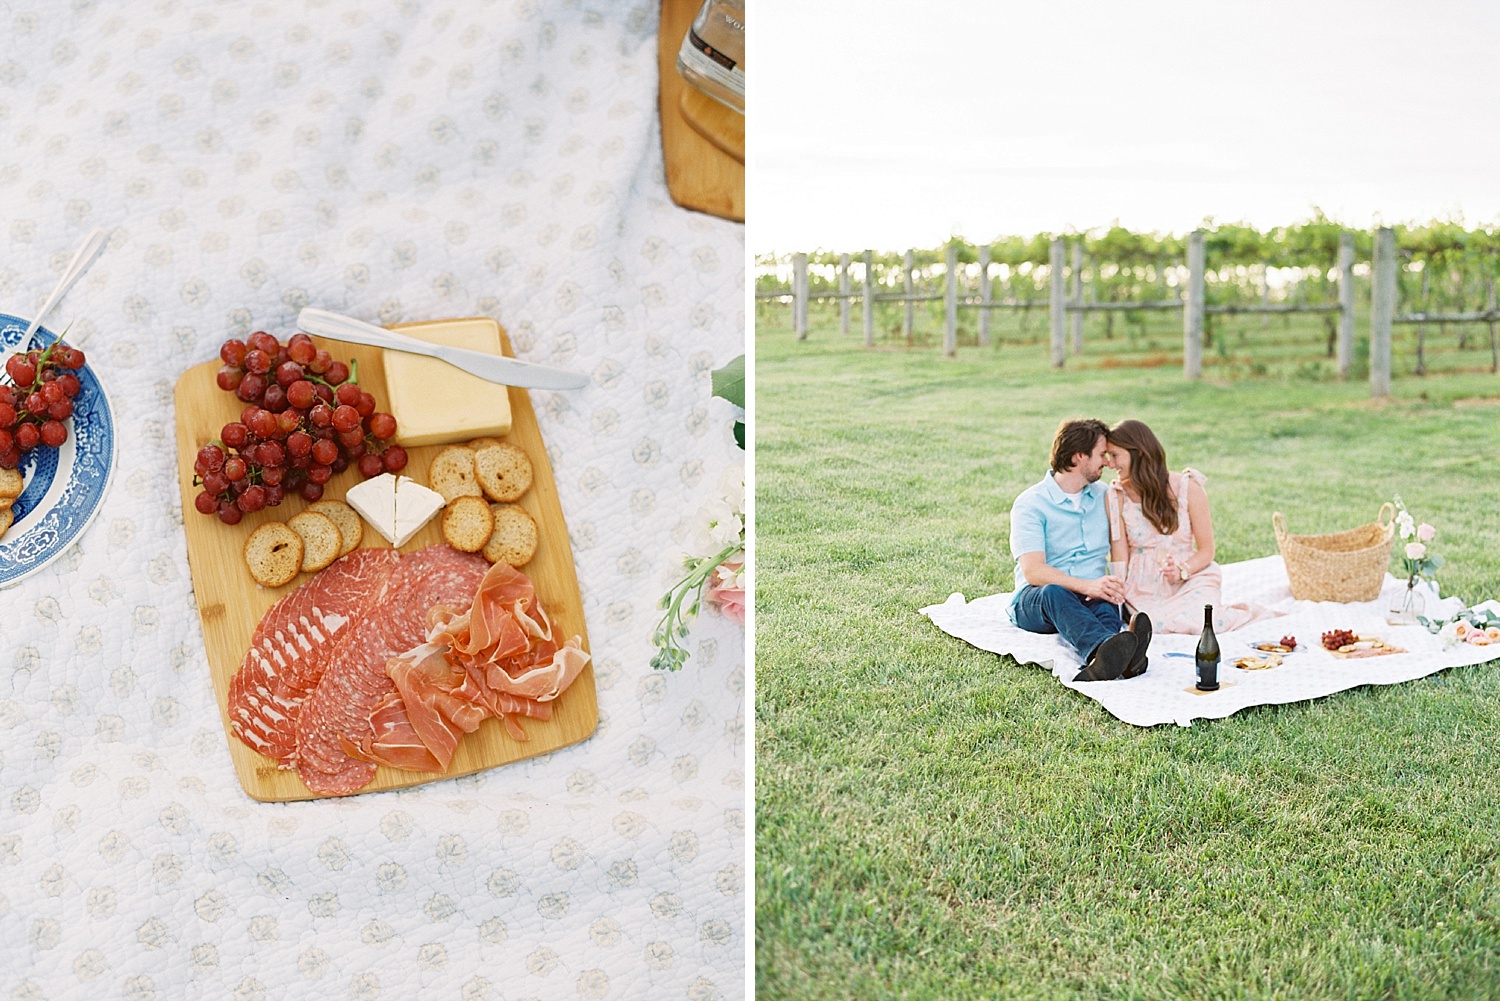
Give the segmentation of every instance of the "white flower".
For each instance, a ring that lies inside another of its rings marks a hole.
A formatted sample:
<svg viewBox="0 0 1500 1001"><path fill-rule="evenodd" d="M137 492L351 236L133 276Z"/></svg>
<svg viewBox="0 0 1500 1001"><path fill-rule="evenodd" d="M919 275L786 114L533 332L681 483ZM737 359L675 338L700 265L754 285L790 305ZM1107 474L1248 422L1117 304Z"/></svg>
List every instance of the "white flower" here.
<svg viewBox="0 0 1500 1001"><path fill-rule="evenodd" d="M1460 620L1456 619L1443 625L1438 634L1443 649L1448 649L1459 644L1463 640L1458 636Z"/></svg>
<svg viewBox="0 0 1500 1001"><path fill-rule="evenodd" d="M728 468L721 478L717 493L699 510L694 540L695 552L705 557L714 555L737 543L743 545L745 533L744 506L744 480L742 468Z"/></svg>
<svg viewBox="0 0 1500 1001"><path fill-rule="evenodd" d="M721 475L719 487L719 494L736 512L743 513L744 509L744 476L742 468L729 467Z"/></svg>
<svg viewBox="0 0 1500 1001"><path fill-rule="evenodd" d="M1412 560L1419 560L1426 556L1427 552L1426 546L1420 542L1411 542L1406 545L1404 550L1406 558Z"/></svg>
<svg viewBox="0 0 1500 1001"><path fill-rule="evenodd" d="M1403 509L1397 517L1397 523L1400 536L1404 539L1409 539L1413 537L1416 531L1416 525L1413 517Z"/></svg>

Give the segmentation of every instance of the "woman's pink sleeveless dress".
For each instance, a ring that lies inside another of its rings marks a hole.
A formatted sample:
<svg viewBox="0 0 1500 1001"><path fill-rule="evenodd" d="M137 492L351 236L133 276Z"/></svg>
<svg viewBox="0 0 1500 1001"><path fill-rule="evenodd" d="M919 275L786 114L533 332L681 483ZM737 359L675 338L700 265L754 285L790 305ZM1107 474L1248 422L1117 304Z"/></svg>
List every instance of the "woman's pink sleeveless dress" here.
<svg viewBox="0 0 1500 1001"><path fill-rule="evenodd" d="M1188 477L1204 484L1204 474L1189 468L1178 474L1169 474L1169 486L1177 499L1178 529L1170 535L1164 535L1147 519L1139 502L1130 500L1118 481L1111 484L1105 496L1112 540L1127 539L1130 552L1125 585L1127 609L1147 612L1156 632L1196 634L1202 630L1204 605L1215 606L1215 631L1229 631L1277 613L1263 606L1241 603L1225 606L1222 601L1222 569L1216 561L1184 581L1168 580L1159 569L1165 554L1169 552L1180 566L1194 554L1195 547L1188 511Z"/></svg>

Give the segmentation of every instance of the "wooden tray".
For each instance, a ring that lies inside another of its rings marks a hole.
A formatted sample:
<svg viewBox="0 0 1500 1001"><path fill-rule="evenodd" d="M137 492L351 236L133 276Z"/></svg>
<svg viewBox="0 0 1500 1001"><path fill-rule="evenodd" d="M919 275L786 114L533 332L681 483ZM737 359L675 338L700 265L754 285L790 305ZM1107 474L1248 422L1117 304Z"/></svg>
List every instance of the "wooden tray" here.
<svg viewBox="0 0 1500 1001"><path fill-rule="evenodd" d="M659 102L666 180L671 198L677 205L741 223L745 218L745 167L743 161L743 123L740 134L741 159L737 160L696 130L682 114L682 92L692 89L675 69L679 47L701 5L699 0L662 0L658 40ZM690 106L701 110L694 118L712 134L724 131L712 112L701 111L702 106L690 100ZM724 134L722 142L731 146L734 139ZM725 107L724 114L734 114ZM705 96L704 102L715 104Z"/></svg>
<svg viewBox="0 0 1500 1001"><path fill-rule="evenodd" d="M175 389L178 474L191 575L212 678L236 774L247 795L262 801L287 801L320 798L304 786L294 769L279 769L274 761L256 753L231 733L226 709L229 684L249 646L250 637L263 613L283 596L312 578L306 573L281 588L262 588L251 577L241 555L244 539L265 521L288 520L307 505L300 497L290 497L277 507L248 515L231 527L194 509L193 465L197 450L217 437L222 425L237 418L244 404L216 386L214 376L221 363L215 360L185 371ZM533 486L519 502L538 522L540 539L536 556L521 570L533 580L539 598L563 636L580 635L587 651L588 641L571 547L547 454L526 389L508 389L514 425L507 439L525 449L534 466ZM381 767L362 792L379 791L449 778L544 754L587 738L597 726L598 716L594 670L590 664L556 702L551 721L519 720L529 739L521 743L508 735L499 719L490 719L461 740L448 771L440 775ZM360 384L374 394L381 409L388 405L381 349L314 338L340 360L357 359ZM425 484L428 464L443 445L409 448L410 462L404 473ZM406 553L442 541L438 517L400 548ZM323 496L338 499L361 478L353 467L330 479ZM362 547L388 547L388 543L367 524ZM503 353L513 353L502 329Z"/></svg>

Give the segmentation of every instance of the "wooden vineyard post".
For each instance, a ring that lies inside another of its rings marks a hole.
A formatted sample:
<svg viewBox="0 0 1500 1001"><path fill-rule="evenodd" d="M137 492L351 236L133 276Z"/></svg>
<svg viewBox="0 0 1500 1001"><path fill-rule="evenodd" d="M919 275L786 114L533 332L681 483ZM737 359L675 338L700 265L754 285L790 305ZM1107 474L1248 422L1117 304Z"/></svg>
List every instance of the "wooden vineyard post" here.
<svg viewBox="0 0 1500 1001"><path fill-rule="evenodd" d="M914 287L913 283L914 253L911 249L904 253L903 264L903 293L906 298L904 305L904 316L903 335L909 345L912 341L914 326L914 306L911 299Z"/></svg>
<svg viewBox="0 0 1500 1001"><path fill-rule="evenodd" d="M796 253L793 257L793 303L794 327L798 341L806 340L808 333L807 323L808 311L807 253Z"/></svg>
<svg viewBox="0 0 1500 1001"><path fill-rule="evenodd" d="M1049 261L1050 295L1049 307L1051 324L1051 363L1053 367L1063 367L1066 356L1066 342L1065 281L1064 268L1065 246L1062 238L1055 238L1050 244Z"/></svg>
<svg viewBox="0 0 1500 1001"><path fill-rule="evenodd" d="M1084 249L1081 239L1072 245L1072 291L1071 302L1076 307L1081 307L1083 303L1083 281ZM1081 354L1083 349L1083 328L1084 314L1081 309L1075 309L1070 316L1071 350L1074 355Z"/></svg>
<svg viewBox="0 0 1500 1001"><path fill-rule="evenodd" d="M1396 304L1397 282L1397 262L1394 229L1383 226L1376 231L1374 245L1372 294L1370 332L1370 384L1372 397L1382 398L1390 396L1391 352L1391 333Z"/></svg>
<svg viewBox="0 0 1500 1001"><path fill-rule="evenodd" d="M1354 234L1346 232L1340 235L1338 266L1340 275L1337 356L1337 366L1339 377L1346 380L1350 377L1352 367L1355 309L1353 268L1355 259Z"/></svg>
<svg viewBox="0 0 1500 1001"><path fill-rule="evenodd" d="M1488 318L1489 343L1492 360L1492 373L1500 373L1500 345L1497 341L1496 318L1496 295L1495 280L1492 276L1487 279L1486 286L1486 311Z"/></svg>
<svg viewBox="0 0 1500 1001"><path fill-rule="evenodd" d="M851 284L849 271L851 260L850 255L846 253L840 255L839 273L841 328L841 334L848 335L850 331L850 302Z"/></svg>
<svg viewBox="0 0 1500 1001"><path fill-rule="evenodd" d="M1261 305L1263 310L1269 306L1269 284L1268 280L1269 264L1261 264ZM1261 316L1261 326L1264 331L1269 328L1270 312L1263 312Z"/></svg>
<svg viewBox="0 0 1500 1001"><path fill-rule="evenodd" d="M1416 359L1415 373L1419 376L1426 375L1425 356L1425 343L1427 324L1427 316L1430 310L1430 287L1429 282L1431 267L1423 265L1420 296L1422 317L1417 328Z"/></svg>
<svg viewBox="0 0 1500 1001"><path fill-rule="evenodd" d="M956 357L957 318L958 250L957 246L951 243L946 249L944 354L948 357Z"/></svg>
<svg viewBox="0 0 1500 1001"><path fill-rule="evenodd" d="M867 250L863 254L864 262L863 287L863 317L864 343L866 347L874 347L874 330L875 326L874 301L873 251Z"/></svg>
<svg viewBox="0 0 1500 1001"><path fill-rule="evenodd" d="M1189 236L1187 250L1188 281L1184 302L1184 374L1187 379L1196 380L1201 376L1205 299L1205 259L1204 234L1202 230L1195 230Z"/></svg>
<svg viewBox="0 0 1500 1001"><path fill-rule="evenodd" d="M983 347L990 344L990 307L993 290L989 275L991 251L987 245L979 249L980 296L981 303L978 321L978 344Z"/></svg>

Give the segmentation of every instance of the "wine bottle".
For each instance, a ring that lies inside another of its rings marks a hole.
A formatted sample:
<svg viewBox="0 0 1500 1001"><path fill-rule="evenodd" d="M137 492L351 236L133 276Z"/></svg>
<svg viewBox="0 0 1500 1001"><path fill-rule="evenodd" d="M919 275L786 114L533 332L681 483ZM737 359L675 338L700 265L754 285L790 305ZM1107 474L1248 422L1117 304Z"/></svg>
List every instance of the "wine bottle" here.
<svg viewBox="0 0 1500 1001"><path fill-rule="evenodd" d="M1212 625L1213 605L1206 605L1204 628L1195 652L1195 661L1197 673L1197 689L1201 691L1215 691L1219 689L1218 672L1220 657L1220 648Z"/></svg>

